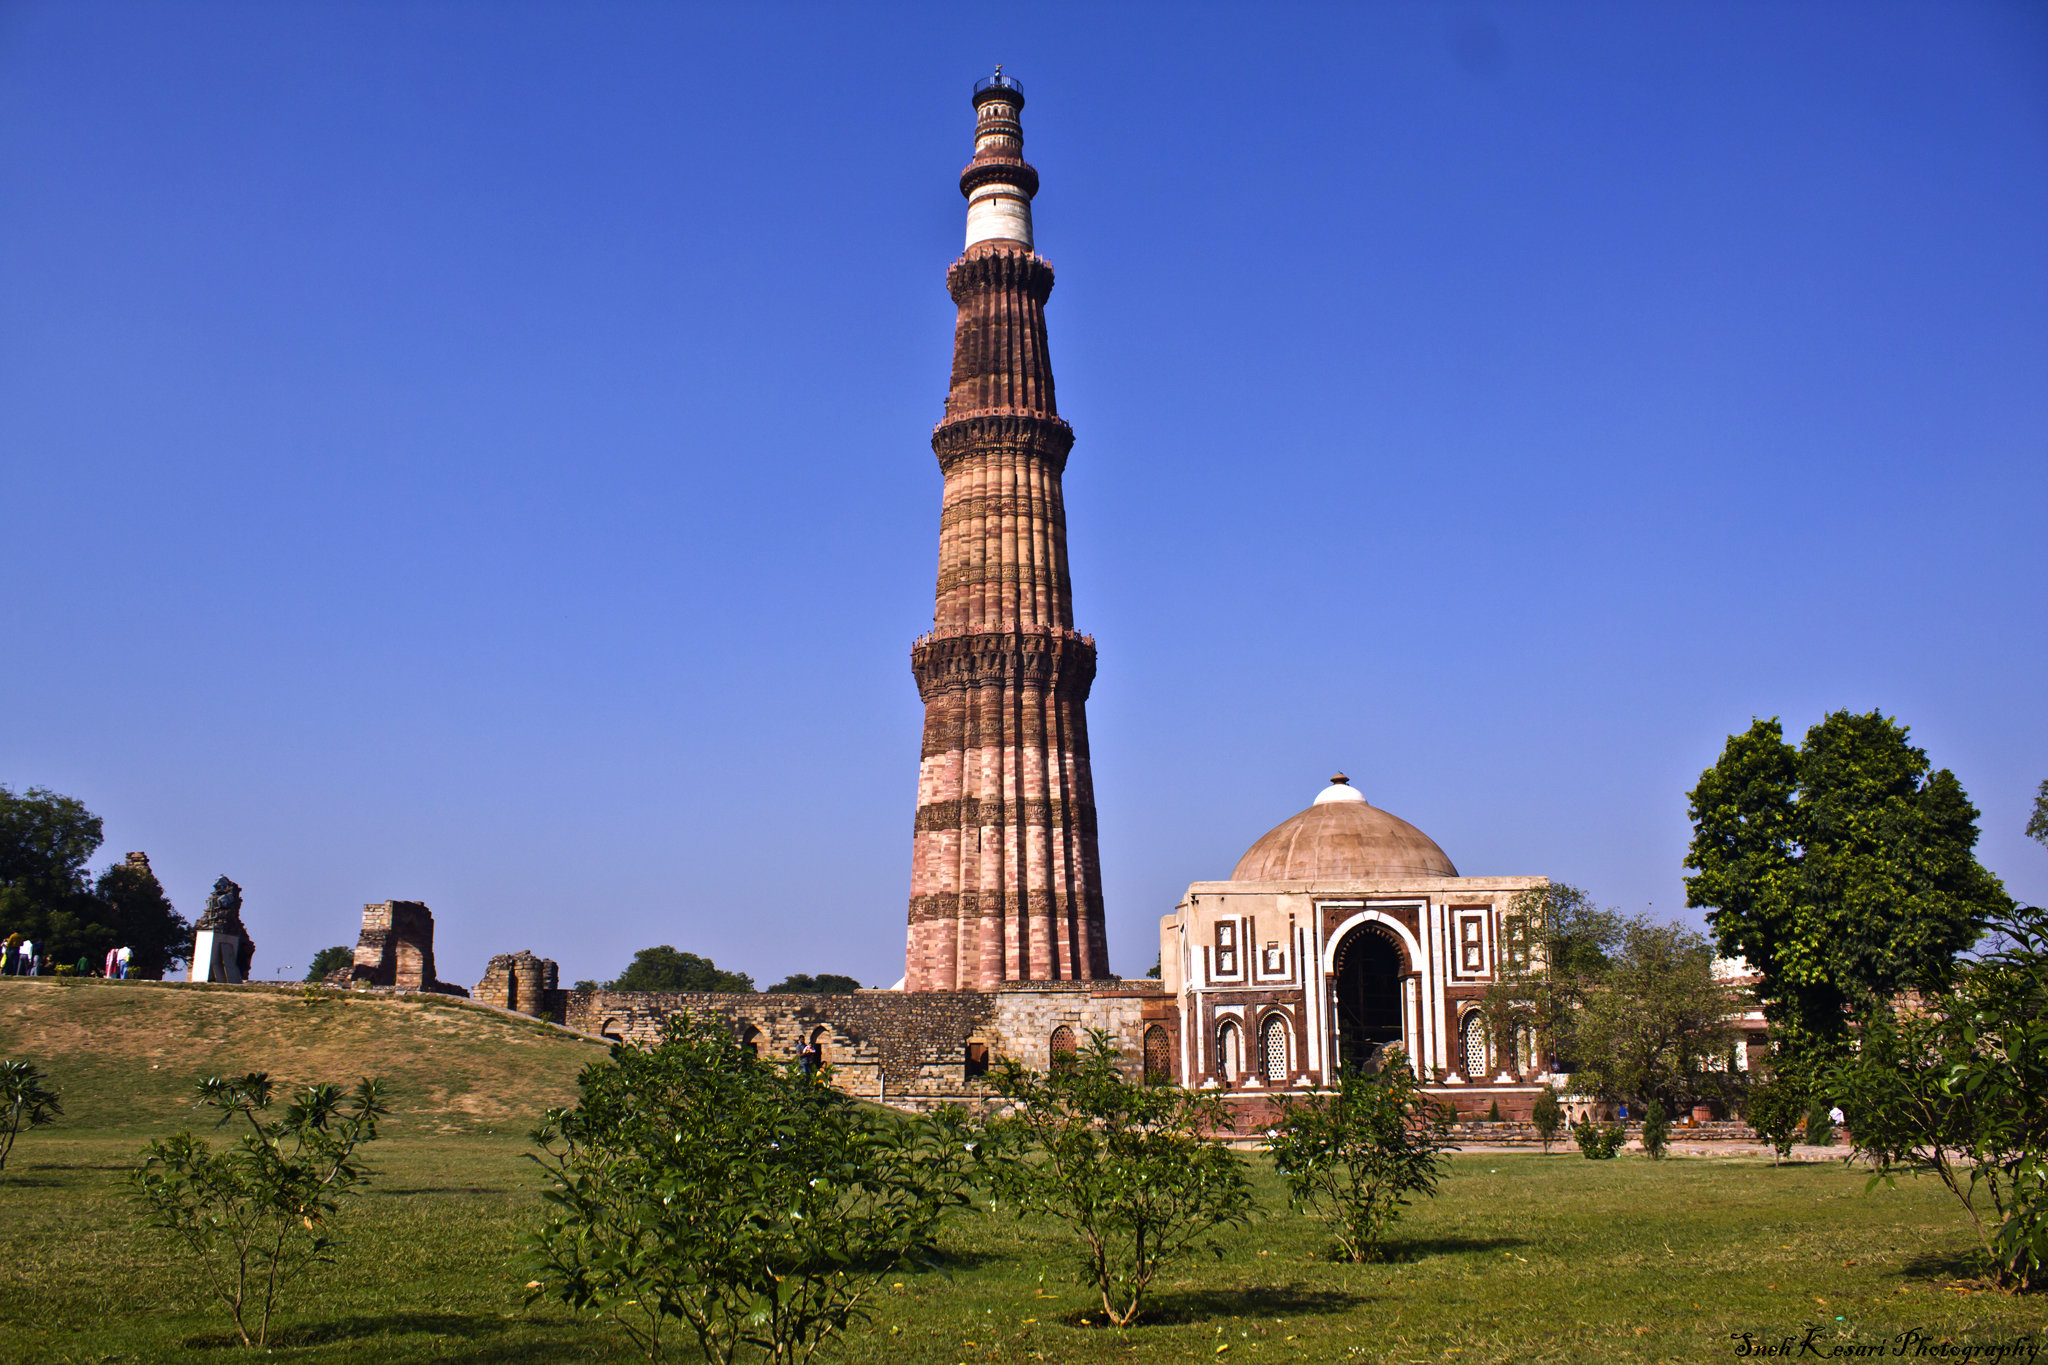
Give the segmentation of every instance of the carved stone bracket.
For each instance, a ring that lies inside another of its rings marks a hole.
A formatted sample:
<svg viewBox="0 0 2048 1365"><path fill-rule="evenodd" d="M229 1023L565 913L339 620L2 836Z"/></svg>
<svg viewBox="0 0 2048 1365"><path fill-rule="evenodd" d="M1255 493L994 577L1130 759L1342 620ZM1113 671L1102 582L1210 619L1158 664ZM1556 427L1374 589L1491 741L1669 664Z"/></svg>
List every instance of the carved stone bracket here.
<svg viewBox="0 0 2048 1365"><path fill-rule="evenodd" d="M1051 462L1056 473L1062 473L1075 439L1072 429L1062 418L1038 413L990 411L959 416L938 424L932 435L932 447L944 472L948 472L964 458L978 452L1013 449L1036 454Z"/></svg>
<svg viewBox="0 0 2048 1365"><path fill-rule="evenodd" d="M1091 640L1077 634L984 633L931 638L912 646L912 667L922 699L928 703L942 692L989 684L1034 683L1077 701L1086 701L1096 670L1096 650Z"/></svg>

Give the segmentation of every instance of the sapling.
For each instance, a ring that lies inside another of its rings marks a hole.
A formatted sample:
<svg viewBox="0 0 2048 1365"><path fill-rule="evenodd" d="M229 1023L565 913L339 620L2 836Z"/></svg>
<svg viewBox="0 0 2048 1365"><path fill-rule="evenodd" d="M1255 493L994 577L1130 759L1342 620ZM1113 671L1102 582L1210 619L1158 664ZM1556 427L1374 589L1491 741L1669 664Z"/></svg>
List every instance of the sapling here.
<svg viewBox="0 0 2048 1365"><path fill-rule="evenodd" d="M4 1170L8 1156L20 1131L48 1125L62 1112L59 1095L45 1086L46 1076L32 1063L25 1061L0 1061L0 1170Z"/></svg>
<svg viewBox="0 0 2048 1365"><path fill-rule="evenodd" d="M232 1079L208 1078L197 1085L202 1105L221 1111L217 1126L242 1130L235 1144L218 1150L189 1131L151 1141L131 1179L147 1225L161 1230L196 1256L211 1291L229 1313L244 1346L266 1346L269 1325L286 1287L314 1264L331 1261L333 1223L343 1198L370 1180L357 1148L378 1137L377 1121L388 1114L380 1081L365 1078L349 1093L332 1084L305 1087L278 1118L267 1118L275 1087L265 1072Z"/></svg>
<svg viewBox="0 0 2048 1365"><path fill-rule="evenodd" d="M1378 1257L1384 1233L1413 1195L1433 1195L1447 1164L1447 1123L1441 1110L1430 1102L1403 1057L1398 1054L1373 1072L1347 1067L1333 1090L1313 1087L1302 1097L1283 1096L1267 1146L1296 1206L1316 1211L1329 1223L1337 1239L1341 1259L1358 1263Z"/></svg>

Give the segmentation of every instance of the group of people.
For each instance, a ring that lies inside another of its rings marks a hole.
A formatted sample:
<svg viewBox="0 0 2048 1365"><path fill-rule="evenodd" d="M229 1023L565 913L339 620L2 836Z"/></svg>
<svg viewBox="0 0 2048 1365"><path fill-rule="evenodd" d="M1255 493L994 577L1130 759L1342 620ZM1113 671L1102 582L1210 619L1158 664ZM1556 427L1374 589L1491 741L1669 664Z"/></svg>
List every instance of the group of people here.
<svg viewBox="0 0 2048 1365"><path fill-rule="evenodd" d="M35 942L18 935L9 935L4 943L0 943L0 976L39 976L50 974L51 966ZM77 974L83 976L101 975L108 979L127 979L132 952L128 946L108 950L101 970L96 973L89 957L82 956L76 965Z"/></svg>

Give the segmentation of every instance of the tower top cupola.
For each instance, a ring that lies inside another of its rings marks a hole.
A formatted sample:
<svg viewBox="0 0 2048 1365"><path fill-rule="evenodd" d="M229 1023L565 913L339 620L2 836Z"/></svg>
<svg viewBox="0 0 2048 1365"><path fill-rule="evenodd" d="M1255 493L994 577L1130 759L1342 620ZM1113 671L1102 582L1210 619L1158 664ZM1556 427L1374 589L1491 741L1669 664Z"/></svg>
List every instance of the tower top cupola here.
<svg viewBox="0 0 2048 1365"><path fill-rule="evenodd" d="M1012 241L1030 249L1033 245L1031 202L1039 187L1039 175L1022 157L1021 110L1025 102L1021 85L998 66L992 76L975 82L972 104L976 111L975 148L973 158L960 175L961 191L968 201L965 247L970 248L983 241Z"/></svg>

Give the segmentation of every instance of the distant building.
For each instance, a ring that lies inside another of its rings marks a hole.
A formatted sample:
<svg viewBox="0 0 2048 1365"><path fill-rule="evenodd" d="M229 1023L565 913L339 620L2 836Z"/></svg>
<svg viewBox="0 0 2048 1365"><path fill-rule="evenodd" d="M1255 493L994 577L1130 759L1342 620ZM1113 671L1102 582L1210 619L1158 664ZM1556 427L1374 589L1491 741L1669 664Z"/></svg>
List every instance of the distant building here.
<svg viewBox="0 0 2048 1365"><path fill-rule="evenodd" d="M1256 1110L1260 1098L1333 1082L1340 1067L1373 1063L1386 1049L1398 1048L1433 1091L1461 1112L1485 1113L1497 1102L1503 1116L1526 1116L1550 1074L1527 1037L1508 1047L1489 1041L1479 1005L1500 966L1503 914L1517 893L1548 885L1542 876L1464 877L1436 843L1413 825L1372 805L1339 773L1310 806L1263 835L1240 859L1228 881L1192 883L1176 910L1161 921L1161 973L1182 1022L1174 1071L1184 1085L1220 1088Z"/></svg>

